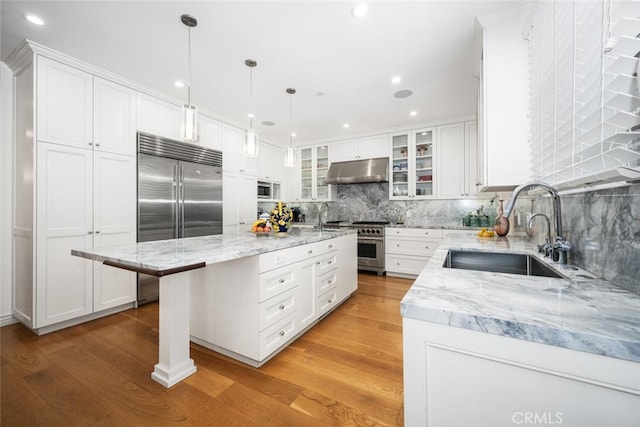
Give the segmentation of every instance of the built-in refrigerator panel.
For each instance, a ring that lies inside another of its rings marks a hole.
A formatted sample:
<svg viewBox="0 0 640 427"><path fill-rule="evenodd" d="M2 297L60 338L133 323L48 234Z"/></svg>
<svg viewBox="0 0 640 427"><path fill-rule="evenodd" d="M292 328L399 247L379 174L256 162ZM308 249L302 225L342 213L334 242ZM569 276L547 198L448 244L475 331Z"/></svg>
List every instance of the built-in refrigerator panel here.
<svg viewBox="0 0 640 427"><path fill-rule="evenodd" d="M177 238L177 228L178 224L177 213L177 167L178 163L176 160L144 154L138 154L138 242L143 242Z"/></svg>
<svg viewBox="0 0 640 427"><path fill-rule="evenodd" d="M138 242L142 242L209 235L222 234L222 152L195 145L179 142L139 132L138 137ZM158 300L158 278L150 275L138 274L138 305Z"/></svg>
<svg viewBox="0 0 640 427"><path fill-rule="evenodd" d="M187 162L179 162L179 170L182 186L180 190L182 194L180 198L179 208L182 219L179 237L192 237L208 235L222 234L222 167L217 167Z"/></svg>

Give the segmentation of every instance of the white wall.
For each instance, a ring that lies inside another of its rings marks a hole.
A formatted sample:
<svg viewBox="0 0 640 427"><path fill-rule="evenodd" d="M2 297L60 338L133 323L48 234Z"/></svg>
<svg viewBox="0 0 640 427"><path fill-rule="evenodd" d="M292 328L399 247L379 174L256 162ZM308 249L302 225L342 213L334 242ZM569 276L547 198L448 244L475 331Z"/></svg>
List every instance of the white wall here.
<svg viewBox="0 0 640 427"><path fill-rule="evenodd" d="M11 247L12 213L12 186L13 146L12 142L13 126L13 109L12 105L13 95L13 74L6 64L0 62L0 197L2 201L0 205L0 326L15 322L11 314L11 296L12 288L11 284L12 276Z"/></svg>

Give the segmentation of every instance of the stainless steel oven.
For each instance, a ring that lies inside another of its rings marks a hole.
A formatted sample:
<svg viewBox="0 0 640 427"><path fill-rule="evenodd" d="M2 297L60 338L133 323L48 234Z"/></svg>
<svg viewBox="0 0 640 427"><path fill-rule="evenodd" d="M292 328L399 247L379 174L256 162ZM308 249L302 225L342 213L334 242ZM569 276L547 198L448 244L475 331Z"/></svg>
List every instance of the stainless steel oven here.
<svg viewBox="0 0 640 427"><path fill-rule="evenodd" d="M358 270L373 271L381 275L385 273L385 249L384 234L386 222L373 222L362 221L353 223L353 227L357 228L358 234L357 244L358 266Z"/></svg>

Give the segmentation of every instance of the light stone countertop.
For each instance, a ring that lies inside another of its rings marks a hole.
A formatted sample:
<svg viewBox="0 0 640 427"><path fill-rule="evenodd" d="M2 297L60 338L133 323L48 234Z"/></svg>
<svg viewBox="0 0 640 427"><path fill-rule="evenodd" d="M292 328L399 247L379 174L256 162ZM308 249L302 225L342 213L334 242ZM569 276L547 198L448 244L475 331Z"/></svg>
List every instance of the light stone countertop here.
<svg viewBox="0 0 640 427"><path fill-rule="evenodd" d="M580 275L595 276L583 270L571 271L551 263L568 279L551 278L445 268L442 267L449 249L473 250L530 254L542 259L535 246L522 238L471 238L467 236L450 236L445 239L416 280L401 302L401 315L404 317L581 351L633 361L640 362L640 297L602 279L583 279Z"/></svg>
<svg viewBox="0 0 640 427"><path fill-rule="evenodd" d="M352 229L335 229L328 231L322 231L315 229L293 228L285 236L279 235L258 236L249 232L237 234L232 234L196 237L147 242L92 249L75 249L71 251L72 255L108 263L115 263L118 267L160 276L186 270L203 267L207 265L284 249L357 233Z"/></svg>

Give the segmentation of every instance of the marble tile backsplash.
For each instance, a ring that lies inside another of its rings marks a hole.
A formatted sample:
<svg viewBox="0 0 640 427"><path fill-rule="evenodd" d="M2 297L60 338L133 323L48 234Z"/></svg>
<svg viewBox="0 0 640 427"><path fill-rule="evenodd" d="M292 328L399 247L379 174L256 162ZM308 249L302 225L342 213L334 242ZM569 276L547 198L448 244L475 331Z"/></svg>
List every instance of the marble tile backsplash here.
<svg viewBox="0 0 640 427"><path fill-rule="evenodd" d="M630 186L561 196L563 223L565 238L571 242L572 248L569 254L569 263L577 265L640 296L640 184ZM552 212L551 201L547 196L533 199L532 206L534 212Z"/></svg>
<svg viewBox="0 0 640 427"><path fill-rule="evenodd" d="M562 213L565 238L569 240L573 247L569 254L569 263L577 265L640 296L640 184L630 186L562 196ZM290 203L291 206L298 206L305 215L307 222L317 223L320 213L324 222L334 220L385 220L394 224L402 220L409 226L461 226L464 214L481 207L496 209L497 197L492 205L489 199L439 200L415 200L401 201L389 200L389 189L387 183L338 186L336 201L324 203ZM521 197L517 201L511 221L510 236L523 233L525 223L529 214L535 212L545 213L552 221L552 235L554 226L552 205L549 197ZM272 207L273 203L259 203L262 210ZM539 242L543 243L543 236L538 236ZM508 199L509 194L503 193L503 198Z"/></svg>

